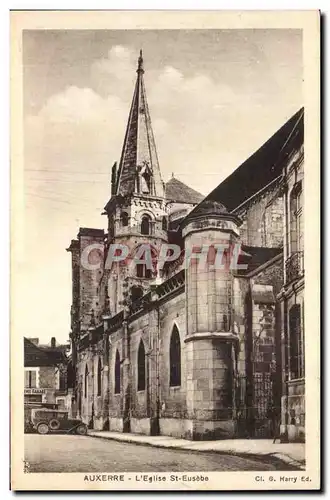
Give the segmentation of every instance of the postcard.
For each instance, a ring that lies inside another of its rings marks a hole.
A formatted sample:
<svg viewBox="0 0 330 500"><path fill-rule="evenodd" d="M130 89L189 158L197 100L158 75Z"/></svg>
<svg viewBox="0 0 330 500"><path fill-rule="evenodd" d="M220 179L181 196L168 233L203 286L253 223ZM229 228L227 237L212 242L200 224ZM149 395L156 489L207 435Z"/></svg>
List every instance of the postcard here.
<svg viewBox="0 0 330 500"><path fill-rule="evenodd" d="M320 486L320 11L11 11L11 488L16 491L97 490L214 490L318 490Z"/></svg>

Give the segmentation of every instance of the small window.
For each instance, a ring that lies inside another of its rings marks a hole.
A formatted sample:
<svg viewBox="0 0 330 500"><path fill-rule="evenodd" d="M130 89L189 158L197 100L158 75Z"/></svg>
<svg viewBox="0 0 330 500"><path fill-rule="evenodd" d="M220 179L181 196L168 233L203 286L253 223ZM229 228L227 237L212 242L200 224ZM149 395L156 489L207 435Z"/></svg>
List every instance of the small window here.
<svg viewBox="0 0 330 500"><path fill-rule="evenodd" d="M28 388L36 388L37 386L37 372L34 370L25 370L25 387Z"/></svg>
<svg viewBox="0 0 330 500"><path fill-rule="evenodd" d="M145 253L140 258L141 263L136 264L136 276L139 278L144 278L151 279L156 272L157 262L157 251L153 248L151 246L151 260L152 260L151 264Z"/></svg>
<svg viewBox="0 0 330 500"><path fill-rule="evenodd" d="M293 188L290 194L290 248L291 254L303 250L303 240L302 207L302 184L300 180Z"/></svg>
<svg viewBox="0 0 330 500"><path fill-rule="evenodd" d="M162 218L162 229L163 231L167 231L167 220L165 216Z"/></svg>
<svg viewBox="0 0 330 500"><path fill-rule="evenodd" d="M128 226L128 213L124 211L122 212L121 213L121 225L124 227Z"/></svg>
<svg viewBox="0 0 330 500"><path fill-rule="evenodd" d="M59 374L59 390L66 390L67 388L67 371L66 371L62 369Z"/></svg>
<svg viewBox="0 0 330 500"><path fill-rule="evenodd" d="M142 391L145 390L146 382L146 371L145 362L146 364L145 355L145 350L143 342L141 338L138 351L138 391Z"/></svg>
<svg viewBox="0 0 330 500"><path fill-rule="evenodd" d="M141 223L141 234L146 235L150 235L151 233L151 220L149 216L148 215L144 215L142 218Z"/></svg>
<svg viewBox="0 0 330 500"><path fill-rule="evenodd" d="M133 302L139 299L143 296L143 291L142 287L136 286L132 286L131 291L131 298L132 302Z"/></svg>
<svg viewBox="0 0 330 500"><path fill-rule="evenodd" d="M100 357L98 361L97 376L97 396L101 396L102 390L102 368L101 361Z"/></svg>
<svg viewBox="0 0 330 500"><path fill-rule="evenodd" d="M65 400L66 399L61 398L57 398L56 401L59 406L58 409L60 410L64 410L66 409Z"/></svg>
<svg viewBox="0 0 330 500"><path fill-rule="evenodd" d="M181 347L180 338L178 330L176 326L174 326L171 337L170 346L170 386L181 386Z"/></svg>
<svg viewBox="0 0 330 500"><path fill-rule="evenodd" d="M120 375L121 375L120 373L121 367L119 351L117 350L116 354L115 363L115 394L119 394L120 392L120 382L121 384Z"/></svg>
<svg viewBox="0 0 330 500"><path fill-rule="evenodd" d="M136 276L139 278L146 278L150 279L152 276L152 270L147 268L146 264L137 264L136 267Z"/></svg>
<svg viewBox="0 0 330 500"><path fill-rule="evenodd" d="M147 171L146 171L142 174L141 179L141 190L143 194L152 194L151 177L150 173Z"/></svg>

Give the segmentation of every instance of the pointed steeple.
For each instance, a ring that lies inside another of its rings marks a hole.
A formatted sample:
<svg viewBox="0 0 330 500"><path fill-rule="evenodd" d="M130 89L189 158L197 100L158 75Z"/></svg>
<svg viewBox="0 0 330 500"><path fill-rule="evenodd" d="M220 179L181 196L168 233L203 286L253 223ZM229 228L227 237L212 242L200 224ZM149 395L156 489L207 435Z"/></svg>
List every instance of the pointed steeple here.
<svg viewBox="0 0 330 500"><path fill-rule="evenodd" d="M144 80L144 63L141 49L138 60L137 77L125 137L119 167L116 185L116 194L126 195L135 194L142 194L160 197L164 197L164 185L161 176L156 148L147 101Z"/></svg>

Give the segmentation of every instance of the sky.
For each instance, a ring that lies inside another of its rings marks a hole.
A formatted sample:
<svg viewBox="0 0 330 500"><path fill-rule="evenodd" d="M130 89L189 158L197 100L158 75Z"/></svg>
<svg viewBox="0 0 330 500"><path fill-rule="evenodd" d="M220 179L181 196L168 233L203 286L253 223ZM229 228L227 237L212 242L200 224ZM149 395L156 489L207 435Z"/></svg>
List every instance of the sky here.
<svg viewBox="0 0 330 500"><path fill-rule="evenodd" d="M100 215L110 196L110 177L112 164L119 160L134 87L139 50L143 49L146 90L162 176L165 182L174 174L178 179L206 195L253 153L303 105L302 84L303 80L302 35L300 30L250 30L91 30L23 31L24 158L25 217L24 230L24 264L21 277L26 300L21 306L25 337L38 337L42 343L49 343L52 336L63 342L69 339L71 295L71 256L66 249L81 227L106 228L105 216Z"/></svg>

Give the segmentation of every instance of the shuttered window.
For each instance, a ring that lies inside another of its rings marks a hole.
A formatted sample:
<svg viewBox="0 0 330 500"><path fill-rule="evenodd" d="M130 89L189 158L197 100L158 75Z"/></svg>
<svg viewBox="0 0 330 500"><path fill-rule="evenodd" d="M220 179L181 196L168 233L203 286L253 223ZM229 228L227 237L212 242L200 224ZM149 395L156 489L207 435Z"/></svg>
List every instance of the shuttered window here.
<svg viewBox="0 0 330 500"><path fill-rule="evenodd" d="M35 370L25 370L25 387L28 388L36 388L37 386L37 371Z"/></svg>

